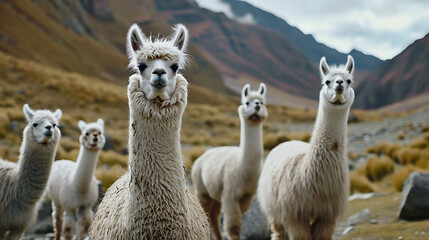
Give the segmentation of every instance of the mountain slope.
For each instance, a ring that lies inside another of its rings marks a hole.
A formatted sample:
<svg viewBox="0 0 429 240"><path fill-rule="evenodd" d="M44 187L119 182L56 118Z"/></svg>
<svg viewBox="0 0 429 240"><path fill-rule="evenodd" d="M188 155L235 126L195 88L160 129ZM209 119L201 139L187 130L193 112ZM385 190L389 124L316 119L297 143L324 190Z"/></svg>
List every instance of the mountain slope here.
<svg viewBox="0 0 429 240"><path fill-rule="evenodd" d="M275 31L286 37L289 41L295 45L299 51L303 53L313 63L318 64L322 56L326 57L330 64L343 64L347 58L347 54L339 52L335 49L329 47L321 43L317 42L311 34L305 34L297 28L288 24L286 21L270 13L256 7L244 1L238 0L220 0L229 5L236 18L241 19L249 19L253 20L255 24ZM369 71L375 69L382 61L376 57L368 55L354 49L348 54L352 55L357 63L356 66L357 70Z"/></svg>
<svg viewBox="0 0 429 240"><path fill-rule="evenodd" d="M262 81L268 84L268 90L276 89L305 98L317 99L320 84L317 68L284 37L273 31L258 26L243 24L228 18L223 13L217 13L201 8L192 1L178 0L173 2L166 0L157 0L155 3L157 10L161 12L171 24L181 22L190 29L192 41L201 53L213 64L223 77L224 83L233 91L238 93L245 82L257 83ZM271 103L286 104L293 100L288 100L286 96L276 96L275 100L269 93L268 97ZM316 106L313 101L312 107Z"/></svg>
<svg viewBox="0 0 429 240"><path fill-rule="evenodd" d="M356 99L354 105L360 108L377 108L401 101L419 94L429 92L429 33L424 37L416 41L394 58L383 63L367 77L364 84L359 85L356 90Z"/></svg>

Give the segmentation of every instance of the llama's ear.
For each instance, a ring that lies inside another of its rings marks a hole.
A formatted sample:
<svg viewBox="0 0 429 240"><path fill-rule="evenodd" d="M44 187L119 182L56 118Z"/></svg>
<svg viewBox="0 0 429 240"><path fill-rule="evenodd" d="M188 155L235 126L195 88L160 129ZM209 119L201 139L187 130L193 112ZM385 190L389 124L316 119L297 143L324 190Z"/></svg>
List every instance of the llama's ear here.
<svg viewBox="0 0 429 240"><path fill-rule="evenodd" d="M104 128L104 120L100 118L97 120L97 124L101 127Z"/></svg>
<svg viewBox="0 0 429 240"><path fill-rule="evenodd" d="M354 69L354 60L352 56L350 55L348 55L348 59L346 65L346 70L351 74L353 73Z"/></svg>
<svg viewBox="0 0 429 240"><path fill-rule="evenodd" d="M82 131L84 131L87 124L83 120L79 120L78 125L79 129Z"/></svg>
<svg viewBox="0 0 429 240"><path fill-rule="evenodd" d="M172 39L175 46L179 48L178 49L182 51L186 51L187 46L189 37L189 34L187 29L184 25L180 24L179 24L177 25L176 25L174 34Z"/></svg>
<svg viewBox="0 0 429 240"><path fill-rule="evenodd" d="M129 58L131 58L135 55L136 51L137 51L143 48L143 43L145 39L144 35L140 28L137 24L133 24L130 28L127 35L127 53Z"/></svg>
<svg viewBox="0 0 429 240"><path fill-rule="evenodd" d="M242 92L242 99L243 99L248 96L250 90L250 86L251 85L247 84L243 87Z"/></svg>
<svg viewBox="0 0 429 240"><path fill-rule="evenodd" d="M266 85L264 83L260 83L260 85L258 91L261 95L265 96L266 94Z"/></svg>
<svg viewBox="0 0 429 240"><path fill-rule="evenodd" d="M320 61L320 67L319 65L320 72L323 78L325 76L329 73L330 70L325 57L322 57Z"/></svg>
<svg viewBox="0 0 429 240"><path fill-rule="evenodd" d="M34 115L34 111L30 108L28 104L24 104L23 109L24 114L28 122L30 122Z"/></svg>
<svg viewBox="0 0 429 240"><path fill-rule="evenodd" d="M58 120L62 117L62 113L61 109L56 109L56 110L53 114L56 119Z"/></svg>

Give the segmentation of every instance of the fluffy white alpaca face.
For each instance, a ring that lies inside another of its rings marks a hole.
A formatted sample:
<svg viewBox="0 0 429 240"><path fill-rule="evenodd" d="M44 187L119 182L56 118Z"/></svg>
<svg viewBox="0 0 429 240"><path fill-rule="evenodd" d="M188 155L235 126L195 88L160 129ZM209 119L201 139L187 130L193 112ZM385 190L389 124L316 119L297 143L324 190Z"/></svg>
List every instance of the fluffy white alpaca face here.
<svg viewBox="0 0 429 240"><path fill-rule="evenodd" d="M94 123L87 123L81 120L77 123L82 133L79 139L81 145L85 148L89 150L95 151L99 150L103 148L106 142L104 134L104 122L102 119L98 119L98 121Z"/></svg>
<svg viewBox="0 0 429 240"><path fill-rule="evenodd" d="M158 97L162 100L169 100L176 87L176 75L180 69L184 68L186 61L186 48L188 41L188 30L182 25L177 25L174 33L168 40L160 39L153 40L146 38L138 26L135 23L130 29L128 33L127 42L128 56L130 60L130 65L141 77L140 86L147 99L154 99Z"/></svg>
<svg viewBox="0 0 429 240"><path fill-rule="evenodd" d="M353 82L354 60L349 54L346 65L341 65L338 67L329 67L324 56L320 62L320 70L322 78L322 92L326 100L333 105L341 106L354 100L354 92L351 86Z"/></svg>
<svg viewBox="0 0 429 240"><path fill-rule="evenodd" d="M62 115L61 109L57 109L54 113L48 110L39 110L33 111L26 103L23 107L23 111L28 122L28 127L30 127L32 132L33 137L36 142L40 144L47 144L56 140L60 137L60 131L58 127L58 122Z"/></svg>
<svg viewBox="0 0 429 240"><path fill-rule="evenodd" d="M266 87L264 83L261 83L259 89L256 91L250 91L250 85L248 84L245 85L242 90L242 95L241 99L242 103L241 105L243 110L242 113L244 118L251 124L260 124L263 120L267 118L268 113L265 104Z"/></svg>

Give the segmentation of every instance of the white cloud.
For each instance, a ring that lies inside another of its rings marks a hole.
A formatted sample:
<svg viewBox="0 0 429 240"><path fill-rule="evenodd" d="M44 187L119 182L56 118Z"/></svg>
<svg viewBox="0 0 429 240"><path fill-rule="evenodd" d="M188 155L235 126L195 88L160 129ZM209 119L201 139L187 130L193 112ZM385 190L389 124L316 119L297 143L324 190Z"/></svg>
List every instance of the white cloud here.
<svg viewBox="0 0 429 240"><path fill-rule="evenodd" d="M286 0L245 0L253 5L265 10L271 12L284 19L290 24L297 27L305 33L311 34L319 41L342 52L348 52L355 48L365 53L374 55L382 59L392 58L399 53L415 40L422 37L429 32L429 0L409 0L405 1L383 0L342 1L334 0L306 0L304 5L302 1ZM217 8L228 16L234 18L229 5L217 0L196 0L199 4L212 10Z"/></svg>

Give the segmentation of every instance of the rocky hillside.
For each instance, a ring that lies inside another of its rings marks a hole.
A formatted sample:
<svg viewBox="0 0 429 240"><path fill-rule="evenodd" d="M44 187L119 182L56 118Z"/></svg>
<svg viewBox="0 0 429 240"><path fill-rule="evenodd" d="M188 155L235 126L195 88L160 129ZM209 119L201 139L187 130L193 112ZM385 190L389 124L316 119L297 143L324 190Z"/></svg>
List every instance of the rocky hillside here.
<svg viewBox="0 0 429 240"><path fill-rule="evenodd" d="M373 108L377 108L398 102L422 94L429 93L429 33L425 37L416 41L394 58L383 63L366 78L365 83L357 87L356 91L357 97L354 103L356 107L368 109Z"/></svg>
<svg viewBox="0 0 429 240"><path fill-rule="evenodd" d="M311 34L305 34L299 29L290 25L284 20L270 13L256 7L244 1L238 0L221 0L229 5L236 19L244 19L251 18L255 24L275 31L286 37L289 41L295 45L297 49L301 52L312 62L318 65L321 57L325 56L331 64L343 64L348 54L352 55L357 63L356 66L356 70L365 71L369 71L374 69L383 61L371 55L367 55L359 51L354 49L349 53L342 53L321 43L317 42Z"/></svg>

